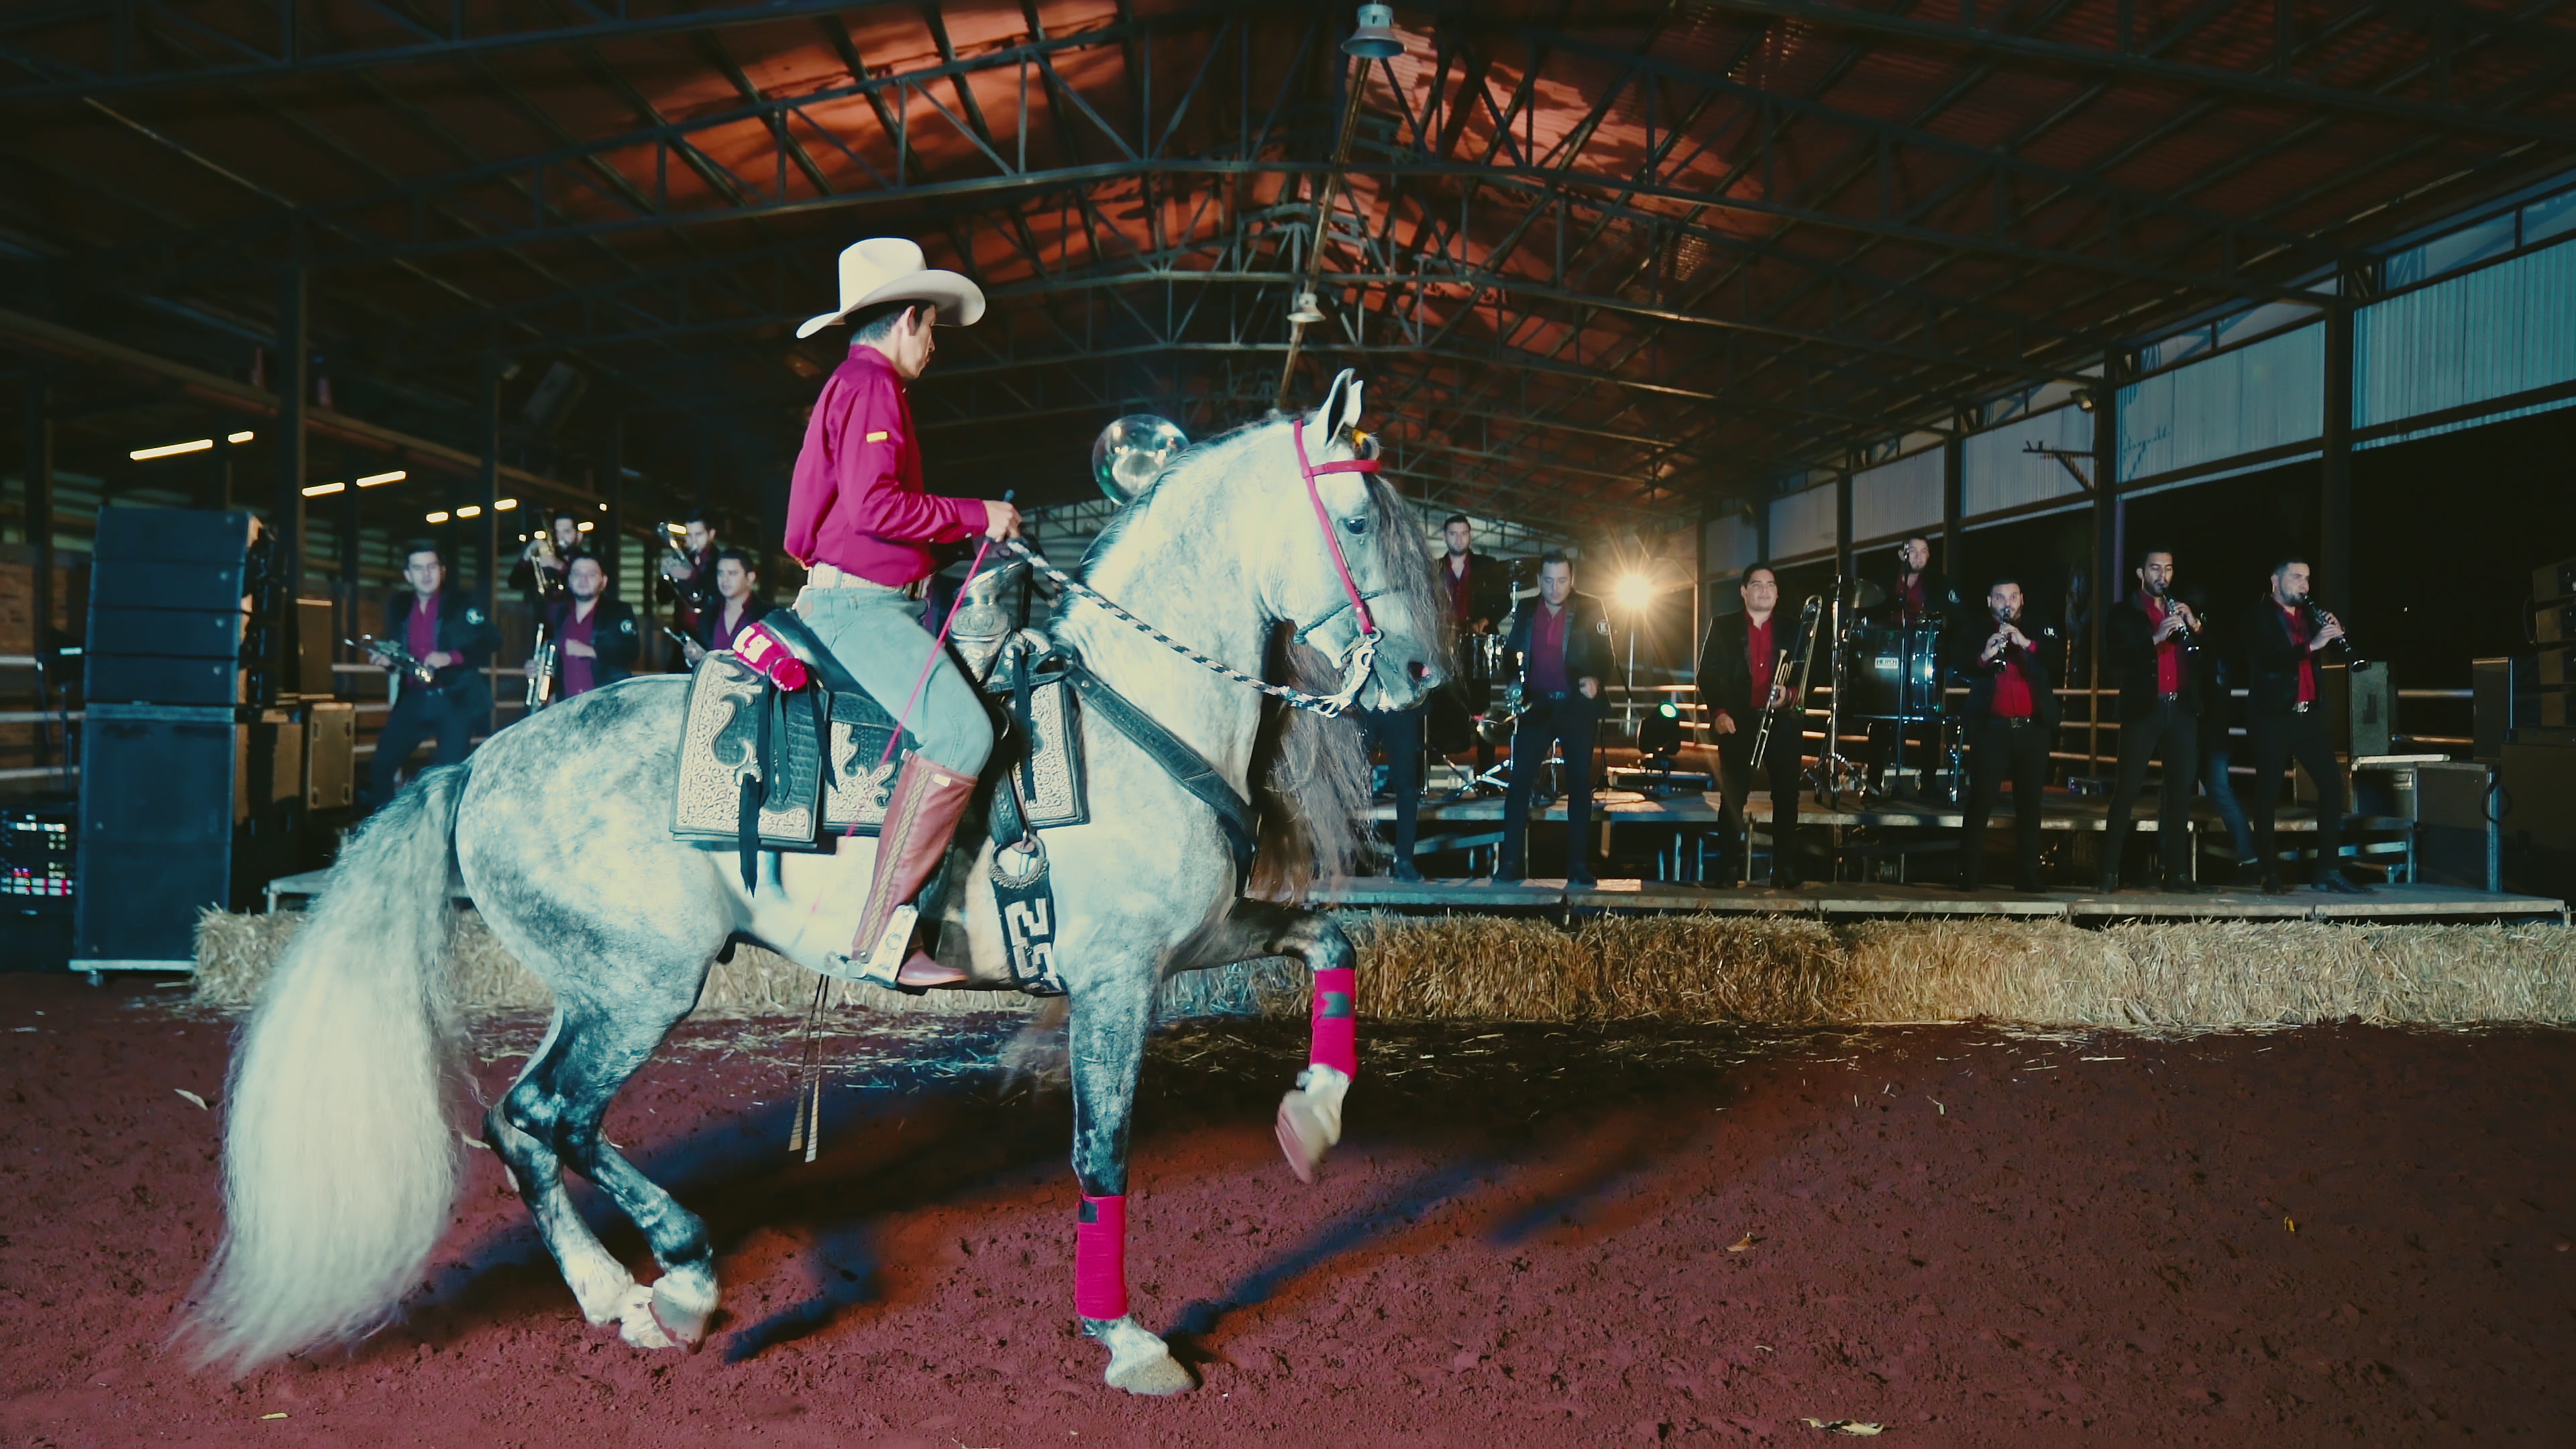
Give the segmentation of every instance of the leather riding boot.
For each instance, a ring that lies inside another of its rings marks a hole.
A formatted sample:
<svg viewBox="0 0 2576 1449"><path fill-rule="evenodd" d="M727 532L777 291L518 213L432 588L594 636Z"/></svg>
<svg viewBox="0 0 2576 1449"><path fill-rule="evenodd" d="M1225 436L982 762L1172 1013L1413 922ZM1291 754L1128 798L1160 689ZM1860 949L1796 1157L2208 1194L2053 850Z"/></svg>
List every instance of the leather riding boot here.
<svg viewBox="0 0 2576 1449"><path fill-rule="evenodd" d="M891 988L906 984L900 978L913 941L909 905L944 859L960 817L973 796L974 778L945 769L917 753L904 760L881 827L869 896L850 954L864 978Z"/></svg>

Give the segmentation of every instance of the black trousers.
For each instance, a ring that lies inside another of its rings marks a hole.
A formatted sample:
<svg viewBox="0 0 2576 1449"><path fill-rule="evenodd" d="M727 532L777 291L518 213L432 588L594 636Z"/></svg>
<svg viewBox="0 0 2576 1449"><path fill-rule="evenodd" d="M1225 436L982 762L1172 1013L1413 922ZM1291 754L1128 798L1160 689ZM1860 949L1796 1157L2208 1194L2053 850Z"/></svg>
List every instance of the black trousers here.
<svg viewBox="0 0 2576 1449"><path fill-rule="evenodd" d="M1509 879L1526 876L1526 842L1532 795L1551 741L1561 745L1567 790L1567 873L1569 877L1589 876L1589 827L1592 799L1591 769L1597 706L1576 691L1559 696L1534 700L1517 719L1513 736L1498 877Z"/></svg>
<svg viewBox="0 0 2576 1449"><path fill-rule="evenodd" d="M2254 845L2266 879L2277 877L2279 866L2275 840L2275 813L2282 790L2282 774L2292 759L2307 770L2319 793L2317 816L2318 873L2339 869L2340 831L2344 802L2342 781L2321 702L2307 711L2270 715L2248 712L2249 752L2257 772L2249 804Z"/></svg>
<svg viewBox="0 0 2576 1449"><path fill-rule="evenodd" d="M370 768L370 806L381 806L393 797L396 773L423 740L435 736L434 766L464 761L470 751L473 730L486 719L486 711L461 709L443 694L427 689L406 689L390 713L379 737Z"/></svg>
<svg viewBox="0 0 2576 1449"><path fill-rule="evenodd" d="M2169 880L2187 879L2191 868L2188 825L2197 772L2199 718L2186 712L2178 699L2160 699L2152 713L2134 720L2122 720L2118 750L2118 775L2108 814L2108 833L2101 873L2104 880L2116 886L2125 847L2134 827L2133 816L2151 757L2161 754L2163 770L2158 808L2159 854L2163 876Z"/></svg>
<svg viewBox="0 0 2576 1449"><path fill-rule="evenodd" d="M1423 745L1424 709L1399 711L1354 710L1360 728L1364 750L1383 750L1387 758L1387 785L1397 811L1394 853L1397 862L1411 862L1416 841L1420 795L1420 768Z"/></svg>
<svg viewBox="0 0 2576 1449"><path fill-rule="evenodd" d="M1795 874L1790 868L1803 784L1801 760L1803 713L1793 708L1774 712L1772 731L1762 768L1772 805L1773 877L1778 879ZM1717 884L1732 885L1745 861L1749 827L1744 812L1755 774L1751 757L1760 722L1758 715L1731 734L1718 735L1722 830L1729 845Z"/></svg>
<svg viewBox="0 0 2576 1449"><path fill-rule="evenodd" d="M1981 883L1986 834L1995 803L2006 780L2012 784L2015 813L2015 886L2024 889L2037 889L2041 828L2041 800L2050 768L2049 749L2053 731L2033 719L1990 718L1981 724L1970 724L1968 758L1970 781L1961 842L1963 888L1974 889Z"/></svg>

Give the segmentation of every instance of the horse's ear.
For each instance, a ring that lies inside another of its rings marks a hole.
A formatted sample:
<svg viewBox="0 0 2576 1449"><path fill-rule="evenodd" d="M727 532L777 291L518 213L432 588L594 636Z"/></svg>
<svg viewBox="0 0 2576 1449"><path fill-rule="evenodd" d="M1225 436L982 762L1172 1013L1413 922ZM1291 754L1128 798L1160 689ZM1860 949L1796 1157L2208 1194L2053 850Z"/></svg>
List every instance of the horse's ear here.
<svg viewBox="0 0 2576 1449"><path fill-rule="evenodd" d="M1356 427L1361 414L1363 385L1353 369L1346 368L1336 376L1323 403L1315 415L1315 422L1325 439L1337 437L1347 428Z"/></svg>

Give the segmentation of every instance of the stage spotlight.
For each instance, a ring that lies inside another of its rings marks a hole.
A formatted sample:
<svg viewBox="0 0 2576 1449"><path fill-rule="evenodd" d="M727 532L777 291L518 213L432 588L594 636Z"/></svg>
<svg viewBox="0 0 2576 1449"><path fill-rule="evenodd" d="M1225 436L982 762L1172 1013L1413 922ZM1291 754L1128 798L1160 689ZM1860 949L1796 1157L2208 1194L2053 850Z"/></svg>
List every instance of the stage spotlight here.
<svg viewBox="0 0 2576 1449"><path fill-rule="evenodd" d="M1655 593L1653 582L1642 574L1631 573L1618 578L1613 585L1613 596L1620 607L1631 612L1641 611L1651 603Z"/></svg>

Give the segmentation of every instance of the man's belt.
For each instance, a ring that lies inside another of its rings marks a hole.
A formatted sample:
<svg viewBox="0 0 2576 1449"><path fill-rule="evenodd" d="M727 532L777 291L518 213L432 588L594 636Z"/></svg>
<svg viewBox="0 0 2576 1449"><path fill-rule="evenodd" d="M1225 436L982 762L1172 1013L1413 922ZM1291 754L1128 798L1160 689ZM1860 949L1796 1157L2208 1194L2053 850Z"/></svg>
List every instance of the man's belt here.
<svg viewBox="0 0 2576 1449"><path fill-rule="evenodd" d="M2312 710L2313 701L2294 701L2291 707L2293 713L2305 714Z"/></svg>
<svg viewBox="0 0 2576 1449"><path fill-rule="evenodd" d="M925 580L916 580L899 587L885 585L827 563L819 562L810 567L807 583L809 587L832 588L849 588L897 593L908 599L919 599L924 596Z"/></svg>

